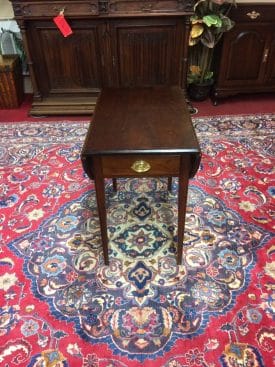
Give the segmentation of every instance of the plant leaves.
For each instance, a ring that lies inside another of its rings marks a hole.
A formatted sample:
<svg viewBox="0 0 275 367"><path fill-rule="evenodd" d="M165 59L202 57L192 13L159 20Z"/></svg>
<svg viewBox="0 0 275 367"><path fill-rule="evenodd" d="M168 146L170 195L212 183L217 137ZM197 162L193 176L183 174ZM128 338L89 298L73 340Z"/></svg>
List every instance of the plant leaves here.
<svg viewBox="0 0 275 367"><path fill-rule="evenodd" d="M214 48L215 44L216 44L216 40L215 36L211 30L210 29L206 29L201 38L202 39L200 39L203 45L209 48Z"/></svg>
<svg viewBox="0 0 275 367"><path fill-rule="evenodd" d="M197 23L192 25L190 36L191 34L191 38L196 38L200 36L204 31L204 28L202 24L199 24Z"/></svg>
<svg viewBox="0 0 275 367"><path fill-rule="evenodd" d="M203 16L203 22L209 27L213 26L218 28L222 26L222 21L219 15L214 14L210 14L210 15Z"/></svg>

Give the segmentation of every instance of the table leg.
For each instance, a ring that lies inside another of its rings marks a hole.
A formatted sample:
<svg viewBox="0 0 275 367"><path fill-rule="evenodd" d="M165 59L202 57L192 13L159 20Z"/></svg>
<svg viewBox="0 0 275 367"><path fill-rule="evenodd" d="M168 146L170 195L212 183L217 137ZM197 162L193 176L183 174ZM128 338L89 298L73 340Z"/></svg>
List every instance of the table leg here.
<svg viewBox="0 0 275 367"><path fill-rule="evenodd" d="M117 179L115 178L112 179L113 187L113 191L116 192L117 190Z"/></svg>
<svg viewBox="0 0 275 367"><path fill-rule="evenodd" d="M172 192L172 177L168 177L168 191L171 192Z"/></svg>
<svg viewBox="0 0 275 367"><path fill-rule="evenodd" d="M178 233L177 256L177 264L180 265L182 264L183 240L184 236L185 220L188 188L190 161L188 156L181 156L180 169L179 177L178 198Z"/></svg>
<svg viewBox="0 0 275 367"><path fill-rule="evenodd" d="M105 190L104 179L102 170L101 159L100 157L93 157L94 171L94 176L96 195L98 210L100 225L103 250L104 261L105 265L109 265L108 248L107 222L106 211L105 194Z"/></svg>

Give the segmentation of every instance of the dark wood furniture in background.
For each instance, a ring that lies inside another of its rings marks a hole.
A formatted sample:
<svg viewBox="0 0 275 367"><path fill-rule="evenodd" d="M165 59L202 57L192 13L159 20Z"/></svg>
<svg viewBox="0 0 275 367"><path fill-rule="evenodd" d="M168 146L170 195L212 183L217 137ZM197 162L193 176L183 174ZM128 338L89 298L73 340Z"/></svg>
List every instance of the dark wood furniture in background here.
<svg viewBox="0 0 275 367"><path fill-rule="evenodd" d="M233 29L229 32L225 33L221 53L216 58L218 65L216 72L217 81L214 88L213 95L214 104L218 102L218 98L241 93L275 92L275 4L260 2L256 4L240 4L230 12L230 16L236 23Z"/></svg>
<svg viewBox="0 0 275 367"><path fill-rule="evenodd" d="M15 55L8 55L4 56L0 55L0 109L11 109L19 107L23 101L24 97L23 86L22 67L21 62L19 56Z"/></svg>
<svg viewBox="0 0 275 367"><path fill-rule="evenodd" d="M198 168L200 160L200 150L193 127L183 91L178 87L152 87L150 88L121 88L103 89L98 99L93 120L89 128L82 151L81 157L84 169L90 178L95 180L95 184L103 247L104 259L106 266L109 262L108 253L108 243L105 201L104 178L133 177L156 177L160 176L179 177L178 204L178 236L177 263L181 265L188 182L189 178L195 174Z"/></svg>
<svg viewBox="0 0 275 367"><path fill-rule="evenodd" d="M11 0L13 5L14 13L23 36L24 44L27 55L34 96L31 114L35 115L48 114L92 114L99 90L103 87L117 87L161 85L177 85L184 88L186 76L189 23L189 16L192 12L194 1L190 0L68 0L61 1L43 0ZM62 10L73 31L71 36L64 38L56 27L52 19Z"/></svg>

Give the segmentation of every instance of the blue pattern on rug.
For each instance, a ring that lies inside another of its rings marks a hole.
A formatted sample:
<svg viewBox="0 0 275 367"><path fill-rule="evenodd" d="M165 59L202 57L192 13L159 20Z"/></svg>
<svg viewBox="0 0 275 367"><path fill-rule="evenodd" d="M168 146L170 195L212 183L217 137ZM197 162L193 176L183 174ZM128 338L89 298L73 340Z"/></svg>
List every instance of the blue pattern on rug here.
<svg viewBox="0 0 275 367"><path fill-rule="evenodd" d="M108 228L110 243L110 266L104 266L95 194L93 190L63 206L57 213L46 220L39 229L12 242L9 247L24 259L24 272L32 280L32 293L48 302L53 316L75 324L76 331L84 338L95 343L106 342L115 354L127 355L131 359L155 358L170 350L176 340L195 337L203 332L211 317L224 314L234 306L236 297L248 284L250 271L256 263L256 251L272 237L269 233L251 224L244 222L240 215L230 209L220 200L192 184L189 190L182 266L176 265L177 181L175 180L172 194L167 193L166 180L148 179L119 180L118 192L114 195L109 181L107 186Z"/></svg>

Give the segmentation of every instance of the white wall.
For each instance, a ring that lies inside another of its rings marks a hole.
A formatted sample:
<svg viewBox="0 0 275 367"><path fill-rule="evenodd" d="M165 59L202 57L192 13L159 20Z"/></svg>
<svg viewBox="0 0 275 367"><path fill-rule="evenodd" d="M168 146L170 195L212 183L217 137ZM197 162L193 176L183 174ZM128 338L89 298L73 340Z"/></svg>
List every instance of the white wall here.
<svg viewBox="0 0 275 367"><path fill-rule="evenodd" d="M13 11L11 3L9 0L0 0L0 19L12 19L13 17Z"/></svg>
<svg viewBox="0 0 275 367"><path fill-rule="evenodd" d="M13 16L13 11L11 3L9 0L0 0L0 28L1 28L14 31L15 32L19 32L19 29L16 22L13 20L14 14Z"/></svg>

